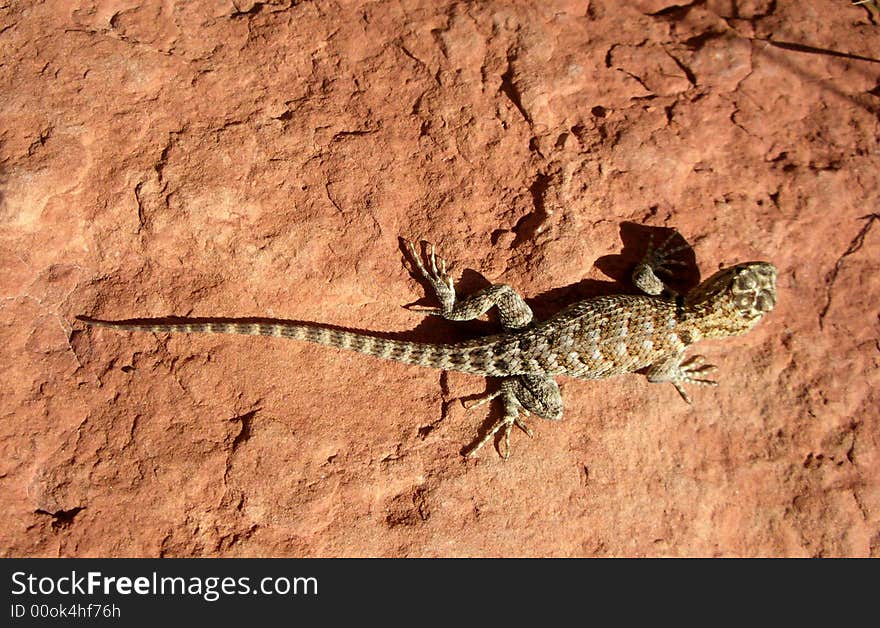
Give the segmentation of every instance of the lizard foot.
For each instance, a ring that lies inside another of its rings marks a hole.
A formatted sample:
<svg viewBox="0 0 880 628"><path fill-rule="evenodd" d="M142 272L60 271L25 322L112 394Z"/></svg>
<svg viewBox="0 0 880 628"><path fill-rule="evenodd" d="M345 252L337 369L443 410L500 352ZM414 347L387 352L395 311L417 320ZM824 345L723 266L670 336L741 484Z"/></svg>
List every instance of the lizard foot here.
<svg viewBox="0 0 880 628"><path fill-rule="evenodd" d="M415 266L424 279L432 286L441 304L440 308L432 307L408 306L407 309L441 316L446 311L451 310L454 305L456 296L452 279L447 273L446 259L436 255L435 245L429 245L429 253L425 259L418 251L414 243L409 240L405 240Z"/></svg>
<svg viewBox="0 0 880 628"><path fill-rule="evenodd" d="M498 453L504 460L508 460L510 456L510 433L515 425L525 432L529 437L533 437L533 432L525 422L519 418L520 411L527 417L530 413L517 400L515 396L502 387L502 389L463 404L467 410L475 408L501 395L504 403L504 414L479 441L467 449L464 455L471 458L480 449L501 430L504 429L503 450L499 444Z"/></svg>
<svg viewBox="0 0 880 628"><path fill-rule="evenodd" d="M705 357L701 355L695 355L679 365L678 372L675 377L671 380L676 389L685 401L689 404L692 402L682 384L686 383L702 385L717 386L718 382L714 380L706 379L706 376L717 371L717 366L705 363Z"/></svg>
<svg viewBox="0 0 880 628"><path fill-rule="evenodd" d="M653 269L655 273L660 273L668 276L672 274L672 270L668 266L684 266L685 262L678 260L668 259L674 254L689 247L686 242L673 246L670 244L675 237L679 235L678 230L674 230L656 249L653 245L653 234L649 240L648 249L645 255L642 263L648 265Z"/></svg>
<svg viewBox="0 0 880 628"><path fill-rule="evenodd" d="M672 276L671 266L682 266L686 265L684 261L671 259L672 255L689 247L685 241L673 247L670 243L680 233L675 229L658 247L653 246L653 233L650 237L647 250L641 262L634 271L632 276L634 284L649 295L660 295L665 288L663 282L657 275Z"/></svg>

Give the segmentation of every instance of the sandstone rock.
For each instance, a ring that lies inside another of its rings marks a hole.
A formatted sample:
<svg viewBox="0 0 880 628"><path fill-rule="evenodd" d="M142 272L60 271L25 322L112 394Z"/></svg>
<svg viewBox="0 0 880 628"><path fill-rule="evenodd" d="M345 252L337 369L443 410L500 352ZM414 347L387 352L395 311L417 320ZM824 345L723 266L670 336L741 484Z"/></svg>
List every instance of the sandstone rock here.
<svg viewBox="0 0 880 628"><path fill-rule="evenodd" d="M0 498L5 507L0 543L6 556L755 556L876 556L880 550L880 344L878 93L875 64L880 34L866 9L837 2L383 2L156 2L11 3L0 10L4 62L0 68L0 373ZM534 423L534 440L515 434L511 461L504 463L488 448L474 461L459 455L487 421L488 409L467 413L457 400L485 390L481 379L414 368L332 350L266 338L134 334L83 328L73 317L262 316L317 321L432 340L464 339L492 328L423 319L399 306L424 298L425 289L404 271L398 235L428 239L453 261L465 290L502 280L518 288L544 317L578 299L627 287L621 281L644 242L625 242L627 224L677 228L694 245L699 272L750 259L772 260L780 271L780 305L751 335L699 347L720 369L718 389L693 390L694 406L683 405L672 386L650 385L639 375L594 382L564 380L565 421ZM594 262L610 258L610 278Z"/></svg>

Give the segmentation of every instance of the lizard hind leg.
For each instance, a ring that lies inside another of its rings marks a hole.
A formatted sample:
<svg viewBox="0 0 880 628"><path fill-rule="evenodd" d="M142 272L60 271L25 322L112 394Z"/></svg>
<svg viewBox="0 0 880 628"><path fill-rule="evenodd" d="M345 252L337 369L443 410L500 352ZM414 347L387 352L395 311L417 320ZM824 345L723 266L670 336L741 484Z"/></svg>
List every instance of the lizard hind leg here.
<svg viewBox="0 0 880 628"><path fill-rule="evenodd" d="M499 445L498 452L504 460L510 459L510 433L515 425L524 431L529 437L533 436L531 429L520 417L520 412L527 416L533 413L537 416L551 420L558 420L562 418L563 406L558 384L549 376L534 375L523 375L504 379L499 390L477 399L466 407L471 409L500 396L503 404L503 416L474 444L466 450L465 455L470 458L503 428L503 448Z"/></svg>

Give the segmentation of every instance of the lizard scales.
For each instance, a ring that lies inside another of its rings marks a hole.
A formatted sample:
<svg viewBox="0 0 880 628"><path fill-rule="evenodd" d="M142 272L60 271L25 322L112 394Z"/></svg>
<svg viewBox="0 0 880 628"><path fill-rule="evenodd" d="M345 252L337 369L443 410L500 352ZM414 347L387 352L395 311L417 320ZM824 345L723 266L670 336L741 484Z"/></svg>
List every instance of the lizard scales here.
<svg viewBox="0 0 880 628"><path fill-rule="evenodd" d="M424 262L412 244L407 242L416 267L435 290L442 307L418 309L453 320L470 320L497 306L504 332L469 341L446 344L408 342L309 324L254 322L196 322L162 323L99 320L85 317L76 317L87 325L148 332L220 333L275 336L311 342L410 364L503 378L500 390L479 401L502 396L506 414L468 453L473 453L503 427L506 458L509 454L509 433L514 424L531 433L519 417L520 412L554 420L562 417L562 401L554 377L560 375L584 379L596 379L644 370L650 382L670 381L686 401L691 402L682 383L716 384L704 377L716 369L698 356L685 360L685 348L703 338L719 338L747 333L776 303L776 268L767 262L749 262L721 270L683 297L673 294L657 276L669 272L668 266L681 262L667 260L669 255L685 246L669 247L672 235L659 248L651 247L633 275L634 283L647 294L599 296L576 303L543 322L532 322L531 308L508 285L498 284L458 301L444 259L436 257L433 248Z"/></svg>

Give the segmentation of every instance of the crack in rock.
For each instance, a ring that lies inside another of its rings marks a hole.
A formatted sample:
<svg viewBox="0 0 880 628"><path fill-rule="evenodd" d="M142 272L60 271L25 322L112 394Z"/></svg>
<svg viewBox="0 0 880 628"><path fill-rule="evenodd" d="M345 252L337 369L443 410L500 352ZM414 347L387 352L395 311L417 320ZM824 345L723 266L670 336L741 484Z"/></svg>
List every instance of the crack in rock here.
<svg viewBox="0 0 880 628"><path fill-rule="evenodd" d="M851 240L850 244L846 251L838 258L833 269L829 272L826 278L826 302L819 315L819 326L820 330L824 329L824 320L830 308L833 297L833 291L836 280L845 258L857 252L863 246L865 237L874 223L875 220L880 219L880 213L874 213L859 218L866 221L855 237Z"/></svg>

